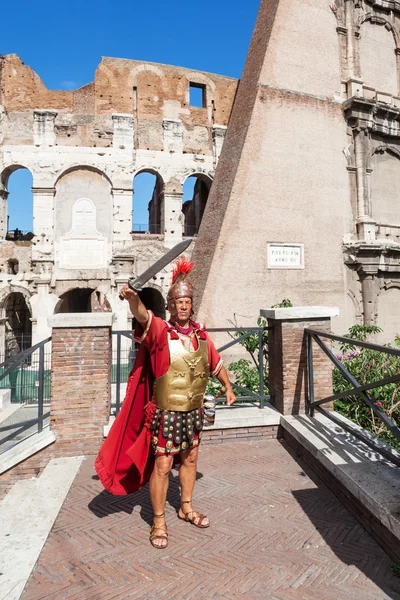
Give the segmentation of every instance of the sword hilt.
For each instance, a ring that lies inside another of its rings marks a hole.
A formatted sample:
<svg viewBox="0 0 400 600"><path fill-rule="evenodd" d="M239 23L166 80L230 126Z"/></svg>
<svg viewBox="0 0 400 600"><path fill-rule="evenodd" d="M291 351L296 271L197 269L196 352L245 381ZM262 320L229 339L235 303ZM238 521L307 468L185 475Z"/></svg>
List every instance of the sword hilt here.
<svg viewBox="0 0 400 600"><path fill-rule="evenodd" d="M134 285L135 279L131 278L132 279L129 279L127 284L129 287L131 289L137 292L141 292L143 288L141 287L137 287ZM124 300L124 299L120 294L119 296L120 300Z"/></svg>

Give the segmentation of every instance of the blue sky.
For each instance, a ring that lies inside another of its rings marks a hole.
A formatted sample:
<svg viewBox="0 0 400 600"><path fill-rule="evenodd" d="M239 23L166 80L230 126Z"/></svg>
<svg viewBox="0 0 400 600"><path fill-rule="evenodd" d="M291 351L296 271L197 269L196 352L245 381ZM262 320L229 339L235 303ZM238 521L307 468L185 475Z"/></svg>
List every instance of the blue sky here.
<svg viewBox="0 0 400 600"><path fill-rule="evenodd" d="M248 0L244 3L237 0L204 0L200 3L191 2L159 0L147 3L124 0L107 1L103 0L71 0L65 2L22 0L17 5L4 2L2 8L2 30L0 38L0 54L17 53L26 64L33 68L49 89L73 89L93 80L95 70L102 56L127 58L182 66L240 78L243 67L260 0ZM31 198L25 187L32 185L30 173L19 171L10 178L10 228L30 229L32 224ZM148 201L151 178L142 176L144 183L137 185L135 200L142 208ZM135 212L134 220L137 224L146 221L145 211L141 208Z"/></svg>

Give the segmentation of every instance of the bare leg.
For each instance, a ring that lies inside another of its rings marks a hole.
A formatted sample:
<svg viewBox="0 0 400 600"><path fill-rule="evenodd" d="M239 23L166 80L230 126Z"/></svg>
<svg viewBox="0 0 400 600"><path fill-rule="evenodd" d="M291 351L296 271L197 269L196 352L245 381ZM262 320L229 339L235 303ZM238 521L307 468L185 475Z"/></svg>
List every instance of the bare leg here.
<svg viewBox="0 0 400 600"><path fill-rule="evenodd" d="M181 487L181 502L185 502L181 506L179 512L179 517L184 518L184 513L190 513L190 518L194 518L195 525L201 524L205 527L209 525L209 519L205 516L201 522L201 515L194 510L192 504L192 499L197 471L198 451L198 447L194 447L185 452L181 452L181 465L179 471L179 476Z"/></svg>
<svg viewBox="0 0 400 600"><path fill-rule="evenodd" d="M155 535L159 534L163 535L163 528L166 533L166 526L164 513L169 480L169 473L172 467L173 461L173 456L160 455L156 457L154 466L149 485L150 497L154 513L154 526L161 529L155 531ZM161 547L165 547L168 543L166 539L154 540L154 545Z"/></svg>

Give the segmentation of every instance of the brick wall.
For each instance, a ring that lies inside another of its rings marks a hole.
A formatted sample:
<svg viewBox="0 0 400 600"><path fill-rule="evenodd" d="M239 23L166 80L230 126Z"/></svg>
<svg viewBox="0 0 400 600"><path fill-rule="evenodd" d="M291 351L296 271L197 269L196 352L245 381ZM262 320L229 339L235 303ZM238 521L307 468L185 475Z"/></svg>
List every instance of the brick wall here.
<svg viewBox="0 0 400 600"><path fill-rule="evenodd" d="M331 331L330 318L325 319L297 320L288 321L269 319L268 323L272 328L269 335L269 383L272 403L283 414L297 414L305 412L309 393L307 375L307 347L304 329L310 328L329 333ZM314 399L326 397L332 394L332 362L314 342L313 346L314 382ZM324 340L328 345L330 341Z"/></svg>
<svg viewBox="0 0 400 600"><path fill-rule="evenodd" d="M103 426L108 423L110 411L111 387L111 326L95 326L91 327L53 327L52 340L52 356L50 426L57 436L57 441L1 474L0 491L0 500L17 480L35 478L42 472L52 458L59 457L87 455L96 455L103 440ZM107 319L107 315L93 314L92 319ZM68 318L73 315L61 315Z"/></svg>
<svg viewBox="0 0 400 600"><path fill-rule="evenodd" d="M60 450L77 455L86 454L96 454L103 439L103 427L108 421L110 410L111 386L111 332L109 327L85 328L53 329L52 351L51 398L50 425L57 435L57 445Z"/></svg>
<svg viewBox="0 0 400 600"><path fill-rule="evenodd" d="M203 429L201 443L204 444L220 444L226 442L237 442L241 441L246 442L269 438L273 440L284 436L280 426L276 425L264 426L222 429L212 430Z"/></svg>

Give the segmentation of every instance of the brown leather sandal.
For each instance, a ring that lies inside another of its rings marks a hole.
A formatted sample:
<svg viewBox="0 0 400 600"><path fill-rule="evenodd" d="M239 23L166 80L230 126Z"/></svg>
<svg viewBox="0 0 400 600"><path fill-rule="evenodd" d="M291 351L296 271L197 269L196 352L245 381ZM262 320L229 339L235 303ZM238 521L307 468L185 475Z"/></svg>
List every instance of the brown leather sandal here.
<svg viewBox="0 0 400 600"><path fill-rule="evenodd" d="M167 548L168 544L168 537L167 526L165 522L163 525L157 526L153 525L150 532L150 542L154 548L163 549ZM154 543L155 540L166 540L166 545L159 545ZM154 514L154 517L159 518L165 517L165 513L160 515ZM160 531L164 532L160 534L155 532Z"/></svg>
<svg viewBox="0 0 400 600"><path fill-rule="evenodd" d="M193 501L191 500L187 501L181 501L181 507L182 513L186 516L182 517L178 514L178 518L187 522L189 522L197 527L202 528L208 528L210 525L210 523L206 524L203 524L204 520L208 518L206 515L201 514L194 510L186 512L183 510L182 505L186 503L190 503ZM199 520L197 523L194 521Z"/></svg>

